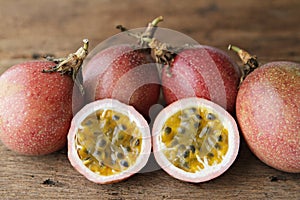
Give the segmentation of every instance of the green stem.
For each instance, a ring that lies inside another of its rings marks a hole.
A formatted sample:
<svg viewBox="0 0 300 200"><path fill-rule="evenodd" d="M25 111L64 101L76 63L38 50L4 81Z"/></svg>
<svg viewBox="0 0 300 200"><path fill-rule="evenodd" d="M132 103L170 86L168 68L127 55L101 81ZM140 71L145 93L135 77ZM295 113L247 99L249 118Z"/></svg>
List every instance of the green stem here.
<svg viewBox="0 0 300 200"><path fill-rule="evenodd" d="M157 26L158 24L159 23L163 21L163 16L158 16L160 17L155 18L151 23L153 27Z"/></svg>
<svg viewBox="0 0 300 200"><path fill-rule="evenodd" d="M83 44L84 42L83 49L86 51L88 51L89 44L89 40L87 39L83 39Z"/></svg>
<svg viewBox="0 0 300 200"><path fill-rule="evenodd" d="M241 49L239 47L235 46L234 46L230 44L228 47L228 50L232 50L236 52L237 53L241 51Z"/></svg>

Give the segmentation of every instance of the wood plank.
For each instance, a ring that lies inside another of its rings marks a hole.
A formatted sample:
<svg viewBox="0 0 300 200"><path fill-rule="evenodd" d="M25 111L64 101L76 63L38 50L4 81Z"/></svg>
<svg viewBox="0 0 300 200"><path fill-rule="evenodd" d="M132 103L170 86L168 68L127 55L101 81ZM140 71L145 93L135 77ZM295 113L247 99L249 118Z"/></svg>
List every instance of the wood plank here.
<svg viewBox="0 0 300 200"><path fill-rule="evenodd" d="M129 1L119 0L110 1L104 0L75 0L65 1L55 0L51 1L41 0L0 0L0 74L14 64L33 59L35 55L52 54L59 57L77 49L81 44L82 38L89 38L91 42L91 49L104 40L118 33L114 26L121 24L130 28L143 27L150 20L160 15L164 15L165 21L159 26L172 29L188 35L200 43L215 46L226 51L227 45L230 43L238 45L259 56L261 63L277 60L287 60L300 62L300 0L269 0L265 1L253 0L238 1L232 0L222 1L194 0L169 0L161 1L157 0L147 1L133 0ZM171 177L161 170L147 173L140 173L123 182L109 185L97 185L87 180L71 167L68 160L65 149L47 156L31 157L18 155L8 150L0 143L0 199L75 199L85 198L96 199L233 199L300 199L300 174L291 174L278 171L263 164L250 152L243 140L238 158L234 164L225 174L209 182L198 184L192 184L179 181ZM236 55L230 53L236 61Z"/></svg>

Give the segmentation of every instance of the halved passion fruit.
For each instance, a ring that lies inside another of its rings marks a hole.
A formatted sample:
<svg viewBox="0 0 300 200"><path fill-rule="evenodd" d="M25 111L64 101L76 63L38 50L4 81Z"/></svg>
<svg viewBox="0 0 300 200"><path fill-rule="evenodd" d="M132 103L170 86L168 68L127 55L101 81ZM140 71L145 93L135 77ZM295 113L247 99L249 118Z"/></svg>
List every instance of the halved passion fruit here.
<svg viewBox="0 0 300 200"><path fill-rule="evenodd" d="M220 106L210 101L200 98L186 98L177 101L171 104L161 111L155 120L152 133L153 141L153 151L157 162L168 174L180 180L197 183L207 181L217 177L226 171L233 163L238 153L240 140L237 126L235 121L229 113Z"/></svg>
<svg viewBox="0 0 300 200"><path fill-rule="evenodd" d="M72 121L70 130L68 136L68 157L72 165L76 169L88 179L93 182L103 184L108 183L117 182L129 177L142 169L146 164L151 152L151 138L149 126L145 119L132 107L112 99L104 99L88 104L76 114Z"/></svg>

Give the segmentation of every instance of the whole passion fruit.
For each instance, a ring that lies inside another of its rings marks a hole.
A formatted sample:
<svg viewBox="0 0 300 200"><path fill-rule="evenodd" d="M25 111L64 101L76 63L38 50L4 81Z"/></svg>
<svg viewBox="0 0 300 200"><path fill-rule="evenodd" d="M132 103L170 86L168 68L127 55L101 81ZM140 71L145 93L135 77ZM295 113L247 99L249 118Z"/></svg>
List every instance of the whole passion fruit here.
<svg viewBox="0 0 300 200"><path fill-rule="evenodd" d="M154 62L147 50L143 49L136 49L131 45L122 44L124 45L115 45L101 51L91 58L91 60L83 67L83 77L85 90L86 94L87 102L91 102L96 100L108 98L113 98L125 103L133 106L147 118L150 107L157 103L160 92L160 83L158 71Z"/></svg>
<svg viewBox="0 0 300 200"><path fill-rule="evenodd" d="M31 61L16 65L10 68L1 75L0 80L0 139L8 148L21 154L32 155L39 155L51 153L62 148L66 143L66 137L70 124L73 115L72 110L72 94L74 85L72 79L66 76L62 76L57 73L50 74L42 73L42 70L55 65L55 63L47 61Z"/></svg>
<svg viewBox="0 0 300 200"><path fill-rule="evenodd" d="M214 47L202 45L198 45L190 48L185 48L178 52L168 67L163 67L162 78L163 93L167 104L174 102L179 99L190 97L198 97L210 100L220 105L231 113L234 113L236 96L237 94L240 75L239 69L235 62L224 52Z"/></svg>
<svg viewBox="0 0 300 200"><path fill-rule="evenodd" d="M153 150L155 158L159 165L170 175L180 180L197 183L207 181L217 177L224 173L233 163L238 153L240 140L239 139L239 134L235 120L231 116L227 111L220 106L210 101L200 98L192 97L178 100L165 108L160 112L154 122L152 134L153 140Z"/></svg>
<svg viewBox="0 0 300 200"><path fill-rule="evenodd" d="M67 74L74 73L80 66L87 53L88 44L88 40L84 40L84 46L78 49L76 53L70 55L65 59L57 59L49 58L50 61L31 61L15 65L4 72L0 77L0 140L10 149L21 154L30 155L39 155L48 154L58 150L65 146L68 132L73 113L79 110L83 103L83 98L78 87L74 87L74 83L71 77L62 74ZM51 73L57 71L61 73Z"/></svg>
<svg viewBox="0 0 300 200"><path fill-rule="evenodd" d="M300 89L300 64L291 62L270 62L256 69L246 77L242 83L237 96L236 109L237 119L244 137L253 153L262 161L268 165L281 171L299 173L300 171Z"/></svg>
<svg viewBox="0 0 300 200"><path fill-rule="evenodd" d="M138 35L147 38L152 36L156 30L157 24L163 20L161 16L156 18L145 28L135 29L132 34L128 34L127 29L120 25L116 27L123 32L109 38L101 43L91 52L89 60L83 67L83 83L86 90L86 99L88 103L99 99L112 98L132 106L137 110L145 117L149 120L149 110L151 106L157 103L160 93L160 82L159 73L156 64L151 55L151 50L137 37L131 37L134 35Z"/></svg>
<svg viewBox="0 0 300 200"><path fill-rule="evenodd" d="M117 182L127 178L141 170L146 164L151 152L151 139L150 130L148 124L141 114L132 107L113 99L103 99L88 104L76 114L72 121L70 130L68 136L68 157L73 167L89 180L96 183L103 184Z"/></svg>

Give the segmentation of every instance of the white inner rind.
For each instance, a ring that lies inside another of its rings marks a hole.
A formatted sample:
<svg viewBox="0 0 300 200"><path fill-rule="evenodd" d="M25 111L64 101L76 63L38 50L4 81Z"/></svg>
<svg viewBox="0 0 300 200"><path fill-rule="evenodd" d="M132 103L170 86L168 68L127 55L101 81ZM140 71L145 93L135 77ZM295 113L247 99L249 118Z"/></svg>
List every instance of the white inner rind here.
<svg viewBox="0 0 300 200"><path fill-rule="evenodd" d="M153 139L153 152L157 162L164 170L172 176L180 180L191 182L202 182L210 180L220 175L226 171L230 167L234 161L238 153L240 140L238 130L235 121L229 113L224 109L220 106L207 100L195 97L180 100L170 105L160 112L155 121L153 127L152 135ZM168 118L179 111L191 107L201 107L212 111L212 112L217 114L224 127L228 130L228 150L221 163L214 165L210 166L206 166L203 170L195 173L187 172L173 165L167 158L164 153L164 146L161 141L161 130Z"/></svg>
<svg viewBox="0 0 300 200"><path fill-rule="evenodd" d="M76 169L88 179L93 182L104 184L105 183L115 182L126 178L136 173L142 169L146 164L149 158L151 151L151 137L150 130L148 124L144 118L132 107L113 99L105 99L103 100L99 100L88 104L75 115L72 121L70 130L68 136L68 153L69 159L71 163L74 167ZM114 175L108 176L100 175L93 172L83 164L82 160L79 157L77 151L75 147L75 136L82 121L88 116L92 113L102 109L108 109L117 111L122 114L127 116L135 122L137 127L140 131L142 138L141 151L134 164L126 170Z"/></svg>

